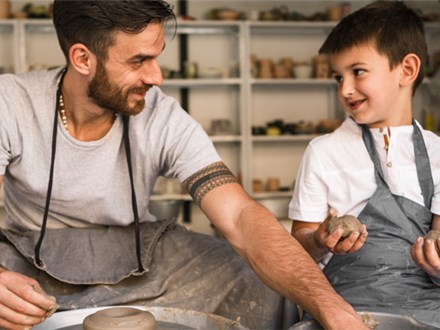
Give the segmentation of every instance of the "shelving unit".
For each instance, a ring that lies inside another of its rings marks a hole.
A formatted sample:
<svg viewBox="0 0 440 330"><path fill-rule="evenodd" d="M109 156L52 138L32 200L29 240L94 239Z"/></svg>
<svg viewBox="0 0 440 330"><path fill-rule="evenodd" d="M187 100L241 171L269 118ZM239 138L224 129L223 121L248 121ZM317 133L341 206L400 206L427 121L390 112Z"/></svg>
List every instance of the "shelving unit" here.
<svg viewBox="0 0 440 330"><path fill-rule="evenodd" d="M338 117L336 94L336 87L332 79L277 78L265 79L249 76L248 91L249 102L247 111L249 126L263 126L268 122L279 119L285 122L311 121L315 122L320 119ZM312 134L305 135L250 136L248 171L252 180L257 179L265 185L270 177L279 180L282 190L277 192L264 192L252 193L253 197L263 203L268 202L266 206L274 212L281 207L285 209L284 213L280 214L281 219L287 217L288 202L291 196L294 180L304 151L311 139L318 135ZM282 22L246 21L246 27L248 56L253 55L260 59L267 58L275 62L287 58L297 62L311 62L313 56L317 54L320 46L336 22Z"/></svg>
<svg viewBox="0 0 440 330"><path fill-rule="evenodd" d="M0 54L0 65L1 73L14 72L19 62L18 55L19 51L18 38L19 40L18 34L17 21L4 19L0 19L0 43L2 50Z"/></svg>
<svg viewBox="0 0 440 330"><path fill-rule="evenodd" d="M297 61L310 61L336 22L278 22L246 21L212 21L200 19L194 21L178 20L176 36L172 30L166 32L166 49L159 59L164 68L181 73L186 62L197 63L199 72L213 68L220 69L223 73L221 78L165 79L162 88L165 93L178 99L195 119L210 133L212 120L225 119L231 123L230 134L211 135L212 140L227 165L240 177L243 187L256 199L271 208L275 203L285 208L285 214L279 218L287 217L287 204L291 196L291 190L302 155L309 141L318 135L312 134L303 135L253 136L250 128L278 119L295 122L300 120L313 121L328 118L344 118L344 114L337 101L336 86L332 79L262 79L251 76L250 56L255 54L259 58L270 58L276 61L284 57L290 57ZM4 51L0 55L0 67L4 67L6 72L25 72L32 68L46 68L64 64L65 60L59 47L51 19L35 19L13 20L0 20L0 45ZM156 202L174 200L182 203L183 220L204 219L204 215L191 201L190 197L177 191L153 195L152 200ZM430 92L430 80L426 79L414 98L415 117L423 122L423 110L432 99ZM253 193L252 188L253 179L260 179L264 184L270 176L279 178L282 191ZM430 54L440 49L440 23L425 23ZM201 231L208 232L213 231L206 220ZM437 125L440 118L440 108L437 117Z"/></svg>
<svg viewBox="0 0 440 330"><path fill-rule="evenodd" d="M24 72L30 70L37 70L46 69L59 66L65 63L64 57L58 44L54 27L50 19L27 19L19 21L19 28L20 40L19 48L20 62L17 69L18 72Z"/></svg>

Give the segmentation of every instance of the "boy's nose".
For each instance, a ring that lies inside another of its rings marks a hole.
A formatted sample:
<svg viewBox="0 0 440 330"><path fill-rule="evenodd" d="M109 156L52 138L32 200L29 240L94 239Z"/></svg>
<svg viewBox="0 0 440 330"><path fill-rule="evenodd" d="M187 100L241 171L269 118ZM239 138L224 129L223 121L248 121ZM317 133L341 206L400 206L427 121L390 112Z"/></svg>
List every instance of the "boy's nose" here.
<svg viewBox="0 0 440 330"><path fill-rule="evenodd" d="M343 80L345 81L341 82L340 89L340 94L344 97L349 97L353 95L355 90L354 84L349 80Z"/></svg>

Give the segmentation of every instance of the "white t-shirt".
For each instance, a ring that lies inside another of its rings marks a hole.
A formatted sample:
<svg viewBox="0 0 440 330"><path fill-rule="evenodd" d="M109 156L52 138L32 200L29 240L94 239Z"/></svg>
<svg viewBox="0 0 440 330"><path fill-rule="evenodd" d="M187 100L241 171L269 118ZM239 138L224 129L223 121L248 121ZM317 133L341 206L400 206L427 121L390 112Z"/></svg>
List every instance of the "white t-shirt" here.
<svg viewBox="0 0 440 330"><path fill-rule="evenodd" d="M4 175L3 183L5 192L6 228L38 230L41 226L48 184L54 119L55 114L56 82L60 73L60 69L47 72L34 72L18 75L0 75L0 175ZM54 177L48 228L61 228L66 226L83 227L94 225L128 225L133 222L130 181L122 136L123 132L122 117L118 117L110 131L101 140L90 142L77 141L66 132L57 113L57 127L58 133ZM148 210L149 198L156 179L159 175L176 178L181 182L199 170L220 159L211 141L200 125L183 110L175 99L165 96L158 87L154 87L146 94L146 106L140 114L130 117L130 143L136 194L140 221L156 221L155 217Z"/></svg>
<svg viewBox="0 0 440 330"><path fill-rule="evenodd" d="M302 160L295 184L294 192L289 207L289 218L297 220L312 222L322 222L327 216L329 207L335 208L338 216L349 214L357 217L377 188L374 173L374 167L363 141L361 128L351 118L347 118L341 126L334 132L314 139L307 148ZM424 205L416 170L412 136L413 126L390 127L390 134L386 129L371 129L385 178L393 194L403 196L420 204ZM423 130L423 137L429 154L434 185L434 195L432 201L431 212L440 215L440 137L429 131ZM389 139L388 154L385 149L385 138Z"/></svg>

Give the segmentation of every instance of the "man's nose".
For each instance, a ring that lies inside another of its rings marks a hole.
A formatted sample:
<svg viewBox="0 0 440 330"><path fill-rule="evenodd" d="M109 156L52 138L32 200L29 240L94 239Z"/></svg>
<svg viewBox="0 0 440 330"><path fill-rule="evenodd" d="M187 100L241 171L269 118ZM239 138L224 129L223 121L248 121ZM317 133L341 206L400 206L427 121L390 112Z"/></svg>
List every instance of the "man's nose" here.
<svg viewBox="0 0 440 330"><path fill-rule="evenodd" d="M146 85L161 85L163 82L163 77L160 65L158 61L157 60L153 60L149 63L150 65L144 69L142 73L142 82Z"/></svg>

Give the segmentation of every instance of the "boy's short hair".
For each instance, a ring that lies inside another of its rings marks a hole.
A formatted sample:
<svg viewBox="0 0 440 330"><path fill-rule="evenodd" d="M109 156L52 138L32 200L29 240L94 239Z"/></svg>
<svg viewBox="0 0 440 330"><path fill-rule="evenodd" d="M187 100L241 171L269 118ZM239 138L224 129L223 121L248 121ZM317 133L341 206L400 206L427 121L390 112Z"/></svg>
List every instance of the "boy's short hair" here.
<svg viewBox="0 0 440 330"><path fill-rule="evenodd" d="M380 54L384 55L388 58L391 69L396 67L408 53L415 53L421 60L421 68L415 81L413 87L413 93L424 79L424 69L427 58L427 46L426 42L423 22L419 15L412 9L408 7L401 1L376 1L356 11L342 19L330 33L318 52L321 54L335 54L356 46L372 43Z"/></svg>

